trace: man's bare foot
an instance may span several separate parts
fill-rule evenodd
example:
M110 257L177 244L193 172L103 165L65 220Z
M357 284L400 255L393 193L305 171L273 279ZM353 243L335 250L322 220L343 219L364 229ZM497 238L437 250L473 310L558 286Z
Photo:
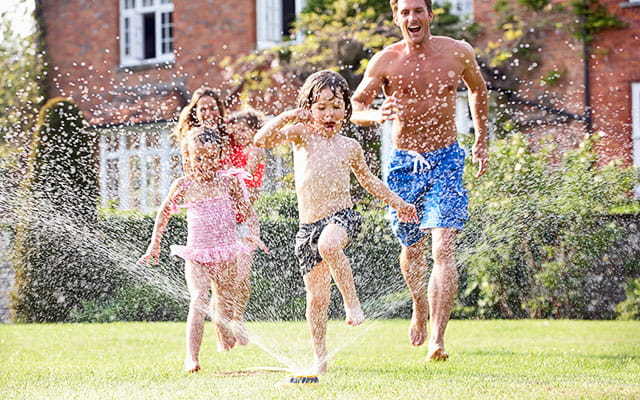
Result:
M234 331L236 340L237 338L237 342L239 345L246 346L249 342L249 336L244 325L244 321L235 321L235 327Z
M200 366L198 362L198 361L189 360L185 360L185 364L184 366L185 372L187 372L191 373L200 371Z
M365 319L364 314L359 304L357 306L350 308L345 306L346 322L349 325L353 326L357 326L363 323Z
M425 342L427 334L426 327L426 320L423 316L419 317L415 310L412 312L412 317L409 329L409 340L412 346L420 346Z
M448 353L446 353L442 347L436 347L432 350L430 349L428 354L427 357L427 361L446 361L449 357Z

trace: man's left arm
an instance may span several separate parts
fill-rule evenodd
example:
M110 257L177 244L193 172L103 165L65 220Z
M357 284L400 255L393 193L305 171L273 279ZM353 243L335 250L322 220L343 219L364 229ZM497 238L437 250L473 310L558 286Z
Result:
M464 51L462 53L465 66L462 74L462 78L469 91L468 97L471 114L473 120L475 135L475 141L472 149L473 163L479 163L476 179L485 173L488 167L487 133L488 113L488 97L486 84L475 58L475 54L472 47L468 44L463 42Z

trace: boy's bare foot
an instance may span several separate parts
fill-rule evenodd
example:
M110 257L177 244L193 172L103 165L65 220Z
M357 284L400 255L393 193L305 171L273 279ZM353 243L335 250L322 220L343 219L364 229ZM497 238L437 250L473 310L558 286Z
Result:
M316 375L321 375L326 373L328 369L328 361L326 357L324 357L320 359L316 358L315 363Z
M351 308L345 307L346 323L352 326L357 326L363 323L365 319L364 314L359 304L356 306Z
M192 372L197 372L200 370L200 366L198 362L198 361L189 360L185 360L185 367L184 365L185 372L194 373Z
M439 346L429 350L429 352L427 356L427 361L446 361L449 357L448 353L446 353L442 347Z
M409 340L412 346L420 346L425 342L427 334L426 327L426 320L424 316L418 316L414 308L409 329Z
M236 338L239 345L246 346L249 342L249 336L244 325L244 321L235 321L235 338Z

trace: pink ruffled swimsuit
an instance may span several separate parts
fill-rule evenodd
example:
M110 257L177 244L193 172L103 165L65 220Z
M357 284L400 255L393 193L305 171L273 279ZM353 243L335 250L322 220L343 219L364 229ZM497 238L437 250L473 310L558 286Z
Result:
M249 254L251 250L240 242L236 230L236 221L232 198L227 194L213 198L208 198L192 202L187 202L179 207L187 209L188 236L186 245L170 245L172 255L176 255L186 260L196 261L203 264L215 264L232 259L240 254ZM181 186L185 188L192 182L188 181ZM174 212L178 212L178 206L174 206ZM211 269L215 265L206 265ZM213 270L214 273L219 271Z

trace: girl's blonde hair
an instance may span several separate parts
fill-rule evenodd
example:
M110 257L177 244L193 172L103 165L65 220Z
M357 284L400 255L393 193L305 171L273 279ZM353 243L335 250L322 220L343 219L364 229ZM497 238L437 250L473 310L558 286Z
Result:
M171 135L180 143L186 137L188 132L193 128L201 126L196 116L196 110L198 101L203 97L212 97L215 101L220 114L216 123L218 129L222 134L226 134L224 128L224 124L227 113L225 105L217 91L211 88L203 86L199 88L194 92L188 105L184 107L180 114L178 122Z

